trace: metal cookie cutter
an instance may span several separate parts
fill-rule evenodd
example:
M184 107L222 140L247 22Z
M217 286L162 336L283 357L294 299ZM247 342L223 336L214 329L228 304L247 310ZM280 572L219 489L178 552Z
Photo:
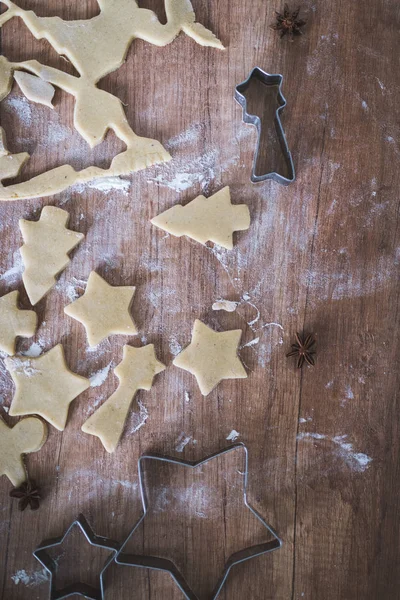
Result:
M281 91L281 87L283 78L282 74L268 74L259 67L255 67L245 81L236 86L235 91L235 100L240 104L243 109L243 122L252 124L256 127L258 134L257 144L252 167L251 180L253 183L271 179L283 185L288 185L295 180L295 172L292 157L288 147L287 141L280 118L280 113L286 105L286 101ZM248 88L252 79L256 79L267 86L278 86L278 91L277 100L279 105L275 113L275 126L280 146L287 169L287 177L274 171L266 173L262 175L256 175L256 168L260 152L261 130L261 120L259 116L247 113L247 101L244 94Z
M37 547L33 553L35 557L43 566L50 576L50 583L49 600L61 600L74 595L80 595L89 600L104 600L104 573L115 557L120 547L120 544L100 536L95 535L84 515L80 514L71 524L62 536L44 541ZM112 553L106 560L104 565L99 575L99 588L95 588L87 584L80 582L74 583L60 590L55 590L55 576L57 569L57 564L46 551L62 544L75 525L78 525L90 545L108 550Z
M148 504L143 477L143 460L154 460L177 465L182 465L191 469L201 466L215 458L242 447L245 454L243 496L244 504L257 518L269 533L273 534L274 540L243 549L231 555L225 565L224 571L215 588L210 600L215 600L219 595L232 567L240 563L280 548L282 543L275 531L248 502L247 497L248 469L248 449L243 443L237 443L221 451L214 453L200 461L188 461L152 454L142 455L138 462L139 481L143 511L143 515L136 524L123 544L115 559L116 564L152 569L169 572L184 596L186 600L198 600L198 598L174 563L170 560L154 556L147 556L124 554L124 549L146 516L148 509Z

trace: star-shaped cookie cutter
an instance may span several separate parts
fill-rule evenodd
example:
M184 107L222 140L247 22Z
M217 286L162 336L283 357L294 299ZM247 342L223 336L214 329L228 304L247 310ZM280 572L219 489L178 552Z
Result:
M253 124L257 130L257 143L252 166L251 181L254 183L271 179L283 185L288 185L295 180L295 170L291 154L289 150L287 141L280 118L280 114L286 105L286 100L283 95L281 89L283 78L282 74L269 74L258 67L254 67L247 79L235 87L235 100L239 103L243 110L243 122ZM279 105L275 112L275 126L282 153L287 167L287 177L274 171L260 175L256 175L256 169L260 151L261 131L262 126L260 116L247 113L247 101L244 92L248 89L251 79L256 79L267 86L278 86L277 100Z
M273 535L273 540L243 549L231 555L226 564L223 572L209 600L214 600L218 597L233 566L269 552L279 549L282 545L282 541L274 530L248 502L247 497L248 471L248 449L243 443L237 443L221 451L216 452L199 461L187 461L155 454L146 454L141 456L138 462L139 484L143 509L143 514L133 528L122 546L115 559L117 564L163 571L170 573L175 582L184 595L186 600L198 600L198 598L172 560L153 556L145 556L129 554L124 554L124 549L146 516L149 508L146 493L144 481L143 462L148 459L183 466L193 469L209 462L215 458L242 447L245 454L244 482L243 487L243 498L245 506L250 510L269 533Z
M74 595L80 595L89 600L104 600L104 573L109 566L114 560L120 548L120 544L104 537L99 536L94 533L84 515L80 514L77 519L73 521L61 537L45 540L34 550L33 554L49 574L50 585L49 594L49 600L61 600ZM55 590L55 576L57 569L57 562L48 554L48 550L56 547L62 544L75 525L79 527L89 544L95 547L102 548L110 551L110 555L106 560L104 565L99 574L99 588L80 582L73 583L59 590Z

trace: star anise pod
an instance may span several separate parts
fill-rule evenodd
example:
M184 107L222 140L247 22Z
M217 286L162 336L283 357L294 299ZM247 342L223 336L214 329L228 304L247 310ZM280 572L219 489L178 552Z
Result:
M315 366L315 361L313 355L315 354L315 350L313 350L316 341L312 333L305 337L304 337L297 333L296 333L296 343L292 345L292 350L285 356L289 357L294 356L298 356L297 367L301 368L306 361L310 366Z
M20 511L24 511L29 505L32 510L38 510L40 503L40 491L36 484L35 480L27 480L20 486L11 490L9 496L15 498L19 498L18 507Z
M294 36L303 34L302 33L301 29L307 22L298 18L300 10L300 6L294 11L289 10L288 4L285 2L283 14L276 11L276 23L272 24L271 27L273 29L280 32L280 37L282 38L287 34L292 40Z

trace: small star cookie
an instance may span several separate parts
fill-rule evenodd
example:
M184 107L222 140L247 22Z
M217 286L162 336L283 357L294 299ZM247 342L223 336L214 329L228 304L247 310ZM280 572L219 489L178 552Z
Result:
M87 334L89 345L93 347L112 334L118 334L133 335L137 334L137 329L130 313L130 308L136 288L132 286L111 286L93 270L90 274L84 295L64 308L64 312L84 325Z
M173 364L178 367L188 371L195 376L203 396L207 396L218 384L222 379L230 379L247 378L247 374L237 354L238 345L242 334L242 330L233 330L222 332L216 332L197 319L193 327L191 343L174 359Z
M0 475L6 475L15 487L20 486L27 478L25 467L23 461L22 455L40 450L47 438L47 426L40 419L33 417L20 420L13 428L8 427L4 421L0 418Z
M63 347L60 343L49 351L36 358L20 357L10 357L5 359L5 364L10 373L15 385L15 392L9 412L10 416L17 416L35 414L39 415L60 431L64 430L66 423L70 403L80 394L90 386L89 380L70 371L66 365Z
M30 310L20 310L17 305L19 293L18 291L13 291L0 298L0 350L10 355L15 354L16 339L18 336L25 337L33 337L37 326L37 316L35 312Z
M114 371L120 382L118 388L98 410L94 412L82 426L84 432L99 437L106 450L110 453L114 451L122 434L127 415L134 396L139 389L150 390L153 383L154 376L165 370L166 366L157 360L153 343L137 349L126 344L123 349L123 360Z

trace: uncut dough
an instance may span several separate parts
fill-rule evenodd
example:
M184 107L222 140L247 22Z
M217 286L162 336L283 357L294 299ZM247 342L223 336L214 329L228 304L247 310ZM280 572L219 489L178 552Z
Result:
M137 335L137 328L130 314L130 308L136 288L132 286L112 286L94 271L90 273L84 295L64 308L64 312L84 325L87 334L89 345L93 347L112 334Z
M114 371L119 380L119 385L117 389L99 409L95 411L83 425L81 431L99 437L107 452L114 452L119 442L132 401L138 389L150 390L155 376L165 370L166 366L157 360L153 343L140 348L136 348L126 345L123 349L123 360Z
M65 21L58 17L40 17L31 10L25 10L10 0L1 0L9 9L0 16L0 27L13 17L19 17L37 40L46 39L59 55L65 55L79 73L78 77L55 68L43 65L35 60L10 62L3 56L0 65L0 97L4 98L11 89L12 74L15 70L26 72L41 79L48 87L39 89L39 84L31 79L25 91L28 97L51 104L51 86L56 86L75 97L74 126L92 148L100 143L110 128L126 145L128 149L114 158L109 169L89 167L77 173L70 165L64 165L37 176L26 182L5 187L1 185L3 175L0 168L0 200L11 200L49 195L60 192L75 183L83 183L99 177L124 175L172 158L158 141L137 136L128 124L121 100L96 86L97 82L123 64L130 45L134 39L138 38L158 46L168 45L182 31L202 45L223 49L222 44L211 31L195 21L195 14L190 0L164 0L167 23L161 24L153 11L139 7L134 0L98 0L100 13L91 19L70 21Z
M237 354L238 347L243 330L232 330L221 332L216 332L197 319L193 327L191 343L174 359L173 364L178 367L188 371L195 376L203 396L207 396L218 384L222 379L236 379L247 378L247 374Z
M32 337L36 331L37 323L37 316L34 311L26 310L22 310L18 308L18 301L19 291L13 291L0 298L0 350L10 355L15 354L16 339L18 336L25 337Z
M250 213L247 205L232 205L228 185L210 197L199 196L184 206L179 204L162 213L151 220L152 224L177 237L185 235L203 244L210 241L229 250L233 248L233 231L248 230L250 223Z
M24 265L23 280L27 293L32 305L37 304L53 286L59 273L66 268L70 261L68 253L79 244L84 237L83 234L67 229L69 214L65 211L59 208L51 206L45 206L42 211L39 221L32 221L20 219L19 224L25 244L20 249Z
M0 418L0 475L6 475L14 486L18 487L25 481L27 477L22 455L40 450L47 438L47 425L37 418L31 417L19 421L13 428L8 427L4 421Z
M39 415L60 431L64 430L66 423L70 403L80 394L90 386L89 380L70 371L66 364L63 347L60 343L49 351L36 358L20 357L5 358L5 364L10 373L15 385L15 392L9 412L9 416L17 416L35 414Z

